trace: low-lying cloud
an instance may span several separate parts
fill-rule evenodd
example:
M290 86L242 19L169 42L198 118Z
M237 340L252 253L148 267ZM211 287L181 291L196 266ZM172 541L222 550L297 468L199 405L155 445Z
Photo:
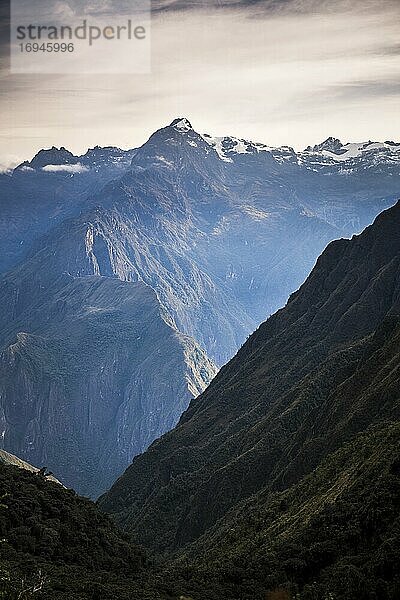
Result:
M43 171L52 173L59 172L71 173L72 174L79 173L83 173L89 171L89 168L79 163L75 164L55 165L47 165L41 168Z

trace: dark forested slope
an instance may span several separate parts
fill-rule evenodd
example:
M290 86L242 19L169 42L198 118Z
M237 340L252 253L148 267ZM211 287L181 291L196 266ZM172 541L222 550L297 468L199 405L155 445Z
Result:
M10 600L38 598L45 599L72 599L81 600L142 597L143 579L148 567L144 552L130 543L127 537L120 533L110 519L99 511L94 504L44 477L18 467L0 463L0 598Z
M300 482L284 491L272 493L266 488L238 505L201 538L182 552L173 566L168 568L166 579L177 582L176 590L198 600L238 599L243 600L326 600L397 600L400 596L400 574L398 568L400 549L400 423L384 422L356 436L331 455L314 471Z
M162 552L176 551L207 533L226 513L251 496L260 492L285 490L313 471L326 457L372 425L385 421L397 421L400 413L399 367L400 315L400 202L394 207L384 212L359 236L330 244L299 291L292 295L286 307L279 311L258 329L239 352L220 372L205 392L192 403L175 429L153 444L146 453L138 457L100 502L102 508L114 514L120 524L145 544Z

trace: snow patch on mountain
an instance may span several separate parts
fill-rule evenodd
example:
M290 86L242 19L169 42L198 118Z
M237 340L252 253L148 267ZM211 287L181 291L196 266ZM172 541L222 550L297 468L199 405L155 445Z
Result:
M206 143L210 145L217 153L220 158L221 159L226 162L233 162L231 158L227 157L224 151L223 146L223 140L231 138L219 137L213 137L207 134L205 134L202 136Z
M155 158L158 161L164 164L168 167L173 167L173 162L172 162L168 160L162 155L156 155Z
M255 221L259 221L270 218L270 213L267 212L250 205L245 205L241 207L243 212L249 216Z
M259 143L231 136L212 136L208 134L202 134L204 141L216 151L221 160L232 163L238 155L256 155L266 152L270 154L276 162L281 164L288 163L296 164L312 171L318 171L324 167L348 161L368 159L369 164L397 164L400 158L400 144L392 141L378 142L373 141L348 143L344 144L337 138L329 137L321 143L313 146L308 146L305 150L297 152L290 146L274 147L263 143ZM344 169L340 168L340 172L349 173L349 166Z
M232 158L228 155L254 154L263 150L270 150L269 147L262 144L257 144L247 140L238 138L231 136L213 137L208 134L203 134L202 137L209 145L215 149L221 159L232 163Z

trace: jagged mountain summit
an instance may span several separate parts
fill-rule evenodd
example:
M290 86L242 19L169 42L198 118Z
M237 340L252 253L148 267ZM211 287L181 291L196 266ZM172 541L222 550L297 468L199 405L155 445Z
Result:
M400 162L400 144L393 141L377 142L370 141L343 144L338 138L329 137L319 144L307 147L302 151L297 152L290 146L273 147L263 143L256 143L251 141L230 136L222 137L215 137L204 133L203 138L218 154L220 158L226 162L233 162L238 159L238 155L254 155L268 153L272 155L274 161L282 165L286 163L296 164L307 170L318 171L317 165L336 167L338 162L348 163L341 165L342 171L347 167L360 170L365 169L377 168L383 170L390 167L398 167ZM327 170L321 170L325 175Z
M79 159L63 147L57 148L53 146L51 149L43 149L38 152L31 161L27 161L16 167L17 171L21 169L26 171L28 169L45 169L51 166L55 166L72 165L78 163Z
M100 502L101 508L112 513L120 524L146 545L162 553L173 553L197 544L210 548L217 537L220 520L241 509L241 503L263 494L256 502L297 484L331 454L372 426L385 427L385 423L398 423L400 416L399 378L400 374L400 203L383 213L361 235L331 243L319 258L315 267L301 288L291 296L286 306L263 323L228 364L224 366L204 393L192 402L175 429L156 442L142 455L135 458L132 464Z
M58 148L54 146L49 149L42 149L33 157L31 161L25 161L16 167L11 175L20 174L20 172L28 173L44 171L49 173L54 172L76 173L85 172L91 169L96 171L101 165L105 170L113 167L126 168L129 164L136 150L123 150L117 147L104 147L96 146L87 150L85 154L79 156L75 155L64 147Z
M346 151L343 149L343 145L341 141L337 138L330 136L325 140L321 143L313 146L308 146L305 151L312 152L320 152L327 151L337 155Z

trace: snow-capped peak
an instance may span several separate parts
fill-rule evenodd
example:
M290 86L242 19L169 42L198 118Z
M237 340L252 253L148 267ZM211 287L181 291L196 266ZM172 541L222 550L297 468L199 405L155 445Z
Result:
M245 154L254 154L261 150L261 146L266 150L270 149L267 146L259 145L249 141L231 136L213 137L208 134L203 134L202 137L211 147L213 147L221 159L227 162L232 162L230 155Z
M172 127L177 131L181 132L182 133L187 132L193 129L191 124L187 118L181 117L183 118L177 118L173 120L170 126L171 127Z
M36 168L40 169L48 165L55 165L76 164L78 161L78 157L73 154L62 146L59 148L53 146L48 149L43 149L38 152L29 163L27 161L22 165L27 165L32 168L36 169Z
M203 134L202 136L205 141L216 151L220 158L226 162L233 162L233 157L236 155L251 154L253 155L265 152L270 153L277 162L284 162L288 160L292 160L295 155L293 148L286 146L276 148L262 143L258 143L243 139L237 138L232 136L218 137L213 137L208 134Z
M337 140L334 138L330 138L321 144L312 147L308 146L302 155L305 159L307 156L318 155L325 159L329 159L334 162L342 162L347 160L360 158L367 153L375 152L377 159L380 153L389 156L393 156L400 151L400 145L393 142L375 142L371 141L363 142L356 142L343 144ZM340 146L336 142L340 143Z

